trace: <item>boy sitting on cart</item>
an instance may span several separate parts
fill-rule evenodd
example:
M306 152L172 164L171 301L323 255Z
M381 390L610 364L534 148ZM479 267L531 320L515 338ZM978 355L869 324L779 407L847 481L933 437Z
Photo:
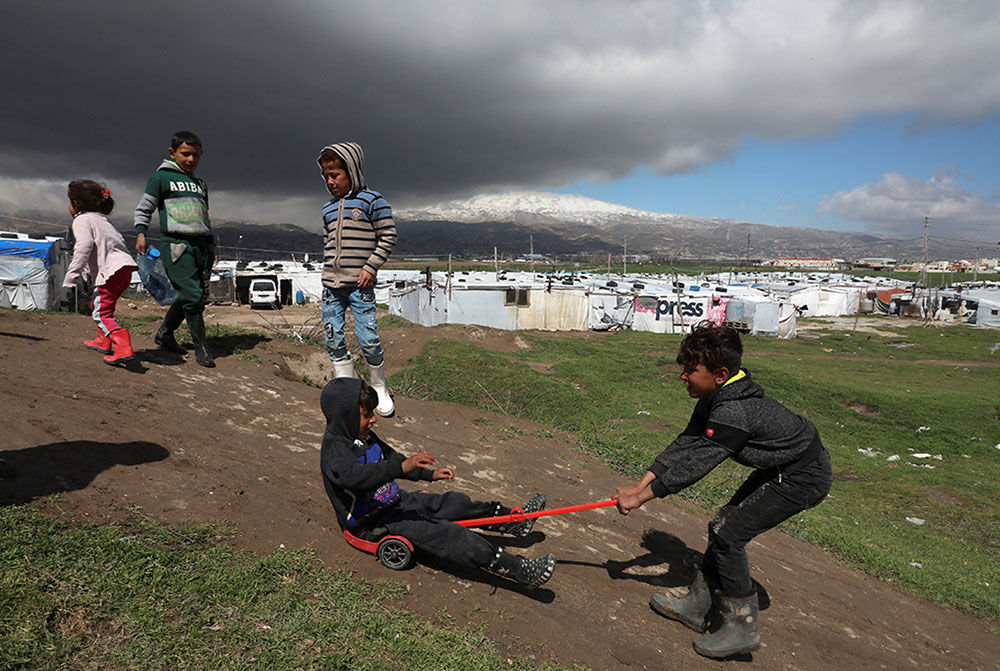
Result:
M322 442L321 465L324 486L334 508L341 528L364 540L375 541L389 534L409 539L416 549L463 566L479 568L510 578L528 588L537 588L551 577L556 561L552 553L533 559L513 555L493 545L484 537L451 521L496 516L509 515L512 509L495 502L475 501L463 493L451 491L440 494L404 491L395 483L397 478L419 481L453 480L455 475L450 468L432 468L435 460L429 452L421 452L407 458L393 449L372 431L377 421L374 411L379 401L374 389L362 380L354 378L335 378L327 384L321 393L321 404L327 423ZM520 522L509 522L487 526L487 530L522 537L530 533L534 517ZM539 512L545 505L545 496L537 492L523 507L523 513Z

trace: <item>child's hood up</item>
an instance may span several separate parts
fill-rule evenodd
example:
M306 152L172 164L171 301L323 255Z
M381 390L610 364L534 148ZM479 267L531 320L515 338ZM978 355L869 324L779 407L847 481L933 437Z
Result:
M347 169L347 174L351 181L350 197L367 188L366 180L364 174L364 154L360 144L353 142L341 142L328 145L323 149L333 151L343 162ZM318 156L317 161L323 175L323 167ZM327 182L328 191L333 195ZM324 184L326 180L324 175Z
M173 160L169 158L164 158L157 169L158 170L166 170L181 173L181 174L191 176Z
M335 378L328 383L321 392L321 408L327 421L323 443L330 441L351 444L357 439L360 426L360 399L361 381L357 378Z

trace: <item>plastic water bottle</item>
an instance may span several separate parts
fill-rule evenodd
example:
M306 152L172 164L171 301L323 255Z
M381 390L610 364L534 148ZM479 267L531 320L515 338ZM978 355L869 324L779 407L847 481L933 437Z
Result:
M165 280L162 269L162 263L159 250L151 245L145 254L137 258L140 278L147 291L158 303L163 304L173 289Z

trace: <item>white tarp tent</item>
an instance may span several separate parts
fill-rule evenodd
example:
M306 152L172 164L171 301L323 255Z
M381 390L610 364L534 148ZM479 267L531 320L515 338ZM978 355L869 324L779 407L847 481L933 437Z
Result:
M33 238L23 234L5 233L0 236L0 292L3 296L0 300L0 306L11 307L22 310L41 309L53 310L58 309L61 295L61 286L68 263L68 253L62 250L62 238L53 237Z
M711 296L694 296L682 294L678 296L661 296L641 295L635 298L635 310L632 330L660 333L674 333L689 332L694 325L706 320L711 306Z
M503 288L471 287L467 288L446 290L441 291L444 305L444 323L481 325L506 330L516 330L518 322L518 309L516 304L505 304L506 292Z
M753 314L753 320L750 325L749 335L777 337L779 333L780 312L781 314L780 304L769 302L758 302Z
M400 316L409 321L425 326L435 326L447 322L447 308L443 288L437 287L431 290L415 285L411 285L401 288L390 288L388 301L390 314Z
M974 315L974 319L969 319L970 322L982 326L996 328L1000 327L1000 285L971 286L961 293L955 294L958 299L964 299L969 303L976 303Z
M633 323L635 303L635 297L631 294L612 293L611 291L590 291L590 319L587 327L593 330L608 330L618 328L631 329Z
M1000 328L1000 298L995 302L983 299L979 303L976 313L976 324L989 327Z
M517 308L517 328L546 330L573 331L587 330L590 310L590 300L584 288L556 288L547 289L534 288L529 291L527 306Z
M548 289L544 286L477 285L445 287L434 282L430 289L424 282L389 288L389 312L421 325L430 326L444 323L481 325L506 330L531 329L558 330L587 330L590 308L589 296L582 287Z

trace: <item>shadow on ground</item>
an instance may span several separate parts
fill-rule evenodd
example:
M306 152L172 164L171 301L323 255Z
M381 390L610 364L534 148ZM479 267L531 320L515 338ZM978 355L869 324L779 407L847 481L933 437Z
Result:
M14 450L0 452L0 505L25 503L37 498L85 488L103 471L117 465L132 466L163 460L170 456L169 450L158 444L142 441L119 443L109 443L90 441L67 441Z

